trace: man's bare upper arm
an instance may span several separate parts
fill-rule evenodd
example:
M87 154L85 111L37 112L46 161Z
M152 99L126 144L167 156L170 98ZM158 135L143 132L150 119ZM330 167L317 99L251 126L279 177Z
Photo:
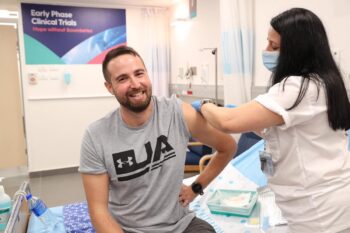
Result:
M183 103L182 106L184 116L189 129L192 136L203 143L209 146L214 148L218 151L224 150L230 144L234 145L235 143L231 136L226 134L219 131L213 127L204 119L202 115L195 110L192 106L187 103Z

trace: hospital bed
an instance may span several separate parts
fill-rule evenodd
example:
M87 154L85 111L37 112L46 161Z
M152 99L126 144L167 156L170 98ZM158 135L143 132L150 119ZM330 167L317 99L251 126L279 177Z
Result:
M211 214L206 204L207 200L214 191L221 188L228 189L251 190L255 190L266 185L267 181L260 169L260 162L258 158L259 151L263 149L263 141L261 140L249 149L234 159L228 164L220 175L205 189L205 194L196 198L190 205L190 209L196 212L196 215L210 223L218 233L237 232L248 232L252 233L257 232L265 232L261 229L268 229L270 222L265 218L272 214L266 212L266 204L264 208L263 202L258 202L262 205L253 218L249 217L230 216ZM25 197L22 193L30 192L30 188L28 182L24 182L15 196L12 213L7 227L4 233L35 233L40 232L43 228L41 222L34 216L30 217ZM94 232L88 213L86 201L81 203L70 203L63 206L54 207L49 209L64 223L64 229L56 232ZM191 184L196 177L192 177L184 180L184 184ZM270 198L270 202L267 206L273 206L275 200Z

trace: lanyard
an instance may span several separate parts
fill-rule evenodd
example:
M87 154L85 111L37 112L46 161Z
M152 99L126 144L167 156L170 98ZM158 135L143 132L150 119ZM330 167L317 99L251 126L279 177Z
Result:
M264 129L262 133L262 135L264 139L264 149L263 151L259 151L259 155L261 167L262 172L264 173L267 178L269 178L273 176L275 171L275 168L273 163L271 154L267 152L266 147L266 141L265 137L266 129Z

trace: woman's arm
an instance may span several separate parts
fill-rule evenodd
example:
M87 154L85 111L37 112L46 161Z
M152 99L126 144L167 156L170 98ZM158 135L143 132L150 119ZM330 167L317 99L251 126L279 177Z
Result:
M229 108L219 107L211 103L207 103L202 105L200 110L204 118L213 126L221 131L228 133L235 133L248 132L252 131L259 132L265 128L284 124L283 118L279 115L269 110L259 103L254 100L235 108Z

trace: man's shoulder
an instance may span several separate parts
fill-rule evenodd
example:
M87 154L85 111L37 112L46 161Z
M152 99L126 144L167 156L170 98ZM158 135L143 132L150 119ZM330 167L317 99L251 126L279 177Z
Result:
M117 120L118 109L115 109L99 119L89 124L88 129L90 132L94 132L103 130L103 129L107 128Z
M167 107L181 106L182 102L176 95L173 95L169 97L160 97L154 96L154 100L157 104L158 106Z

